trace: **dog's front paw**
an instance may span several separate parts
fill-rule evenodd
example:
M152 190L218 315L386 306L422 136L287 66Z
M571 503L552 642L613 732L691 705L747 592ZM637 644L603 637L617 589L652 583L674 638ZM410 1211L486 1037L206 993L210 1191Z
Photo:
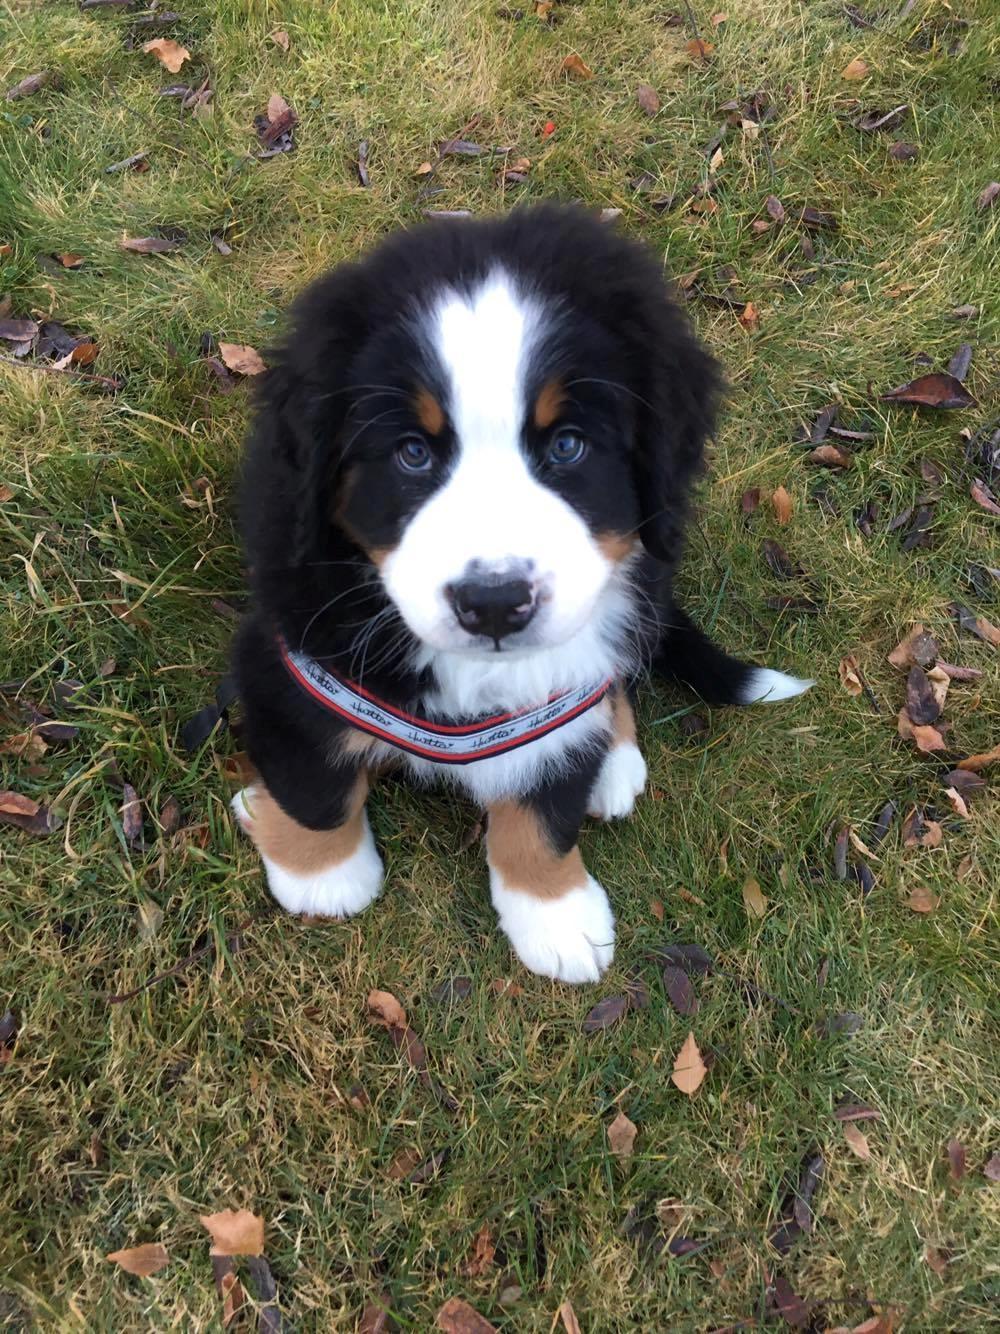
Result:
M627 816L632 812L636 799L644 790L647 777L647 766L638 746L630 741L612 747L605 755L589 800L588 812L591 816L606 821Z
M320 855L315 847L303 851L297 867L278 863L261 848L254 820L254 804L259 792L252 786L238 793L231 802L231 807L241 827L258 845L272 896L288 913L336 918L348 917L359 913L378 897L383 881L383 866L366 818L362 813L359 839L348 855L326 865L319 865Z
M589 875L584 884L556 898L540 898L524 892L507 888L498 872L491 867L491 897L502 927L520 961L532 972L568 983L597 982L612 961L615 935L613 915L605 890Z

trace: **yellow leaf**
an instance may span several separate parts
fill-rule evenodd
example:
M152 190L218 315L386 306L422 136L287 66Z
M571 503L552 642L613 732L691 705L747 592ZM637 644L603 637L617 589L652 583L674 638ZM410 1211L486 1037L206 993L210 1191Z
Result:
M256 349L248 345L241 345L220 341L219 346L220 355L225 365L231 370L244 375L259 375L268 369Z
M585 80L593 78L593 71L577 53L572 53L563 60L561 68L563 72Z
M709 162L709 174L715 174L724 162L724 155L721 146L714 151Z
M742 327L749 332L755 331L759 328L760 322L759 312L753 302L748 302L739 316L739 321Z
M611 1152L621 1158L627 1158L632 1154L634 1143L637 1133L637 1126L620 1110L618 1114L607 1128L607 1133Z
M238 1210L226 1209L211 1215L200 1217L200 1221L212 1237L212 1253L219 1255L261 1255L264 1248L264 1219L245 1209Z
M429 161L423 161L415 170L414 175L421 176L429 174L435 169Z
M695 60L706 61L710 57L714 50L714 45L711 43L699 38L693 38L686 45L686 49L690 57Z
M862 58L855 58L846 66L842 72L841 77L846 80L851 81L857 81L866 78L869 72L869 66Z
M784 486L779 486L772 494L770 499L778 523L785 526L791 519L793 506L791 496Z
M928 887L917 887L912 890L907 901L907 906L916 913L927 914L939 906L940 900Z
M852 696L860 696L864 688L860 675L860 670L857 658L853 655L847 655L839 662L838 673L841 684Z
M149 1276L158 1272L169 1264L169 1255L167 1249L160 1243L147 1243L136 1247L115 1251L106 1256L107 1260L115 1263L126 1272L138 1276Z
M760 884L753 878L749 878L744 885L742 893L745 905L751 916L759 919L765 916L767 910L768 898L762 894Z
M717 27L728 21L729 17L728 13L724 12L717 12L711 16L710 22L713 27Z
M968 771L975 772L995 762L1000 761L1000 745L997 745L987 752L971 755L958 762L957 768Z
M276 30L269 34L269 40L286 52L290 49L290 40L288 32L284 30Z
M189 50L172 39L168 38L157 38L144 43L142 50L146 53L153 53L170 73L178 74L184 62L191 58Z
M573 1307L572 1302L568 1299L562 1303L559 1309L559 1316L562 1322L566 1334L581 1334L581 1328Z
M871 1159L871 1151L866 1137L852 1121L844 1125L843 1129L844 1137L851 1151L859 1158L866 1161Z
M693 1033L690 1031L674 1062L671 1080L677 1088L688 1096L693 1096L708 1073Z

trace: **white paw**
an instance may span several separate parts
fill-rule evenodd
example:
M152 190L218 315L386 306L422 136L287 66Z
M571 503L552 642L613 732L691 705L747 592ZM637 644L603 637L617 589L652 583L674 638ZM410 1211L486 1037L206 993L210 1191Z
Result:
M632 812L636 799L644 789L647 777L647 766L638 746L630 741L612 747L605 756L589 799L588 813L597 819L608 820L627 816Z
M261 853L271 895L288 913L337 918L349 917L362 911L379 895L383 881L383 864L375 845L366 816L362 816L363 826L361 842L352 855L336 864L311 873L296 872L280 865ZM254 790L251 786L232 798L231 808L244 831L253 837L253 802Z
M597 982L612 961L614 942L614 919L606 893L590 875L585 884L557 898L544 899L505 887L499 873L490 867L491 895L501 926L521 962L532 972L568 983Z
M740 703L745 704L782 701L799 695L808 690L815 684L814 680L796 678L782 672L766 668L756 668L751 671L742 689Z

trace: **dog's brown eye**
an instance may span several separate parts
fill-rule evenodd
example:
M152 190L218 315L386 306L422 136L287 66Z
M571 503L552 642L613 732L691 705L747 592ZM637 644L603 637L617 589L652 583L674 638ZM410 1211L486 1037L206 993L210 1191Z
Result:
M432 464L432 455L426 443L417 436L403 438L396 448L396 458L399 466L408 472L425 472L429 470Z
M549 447L549 460L556 464L564 465L578 463L583 457L586 450L586 443L583 437L578 431L567 428L557 430L553 435Z

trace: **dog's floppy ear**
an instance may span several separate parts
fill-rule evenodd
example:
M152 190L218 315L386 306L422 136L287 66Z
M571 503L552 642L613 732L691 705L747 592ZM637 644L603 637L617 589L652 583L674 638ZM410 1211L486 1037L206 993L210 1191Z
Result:
M705 440L713 433L723 388L722 374L716 361L697 338L658 275L650 272L642 294L636 292L639 340L632 348L632 364L638 373L633 466L641 515L639 535L646 549L658 559L674 564L679 555L686 507L691 487L702 467Z
M368 334L367 280L363 264L345 264L305 290L292 308L288 335L269 356L271 367L258 384L254 425L244 458L241 515L246 544L266 566L288 568L306 563L313 555L328 524L340 478L343 428L351 407L351 395L347 392L351 363Z

